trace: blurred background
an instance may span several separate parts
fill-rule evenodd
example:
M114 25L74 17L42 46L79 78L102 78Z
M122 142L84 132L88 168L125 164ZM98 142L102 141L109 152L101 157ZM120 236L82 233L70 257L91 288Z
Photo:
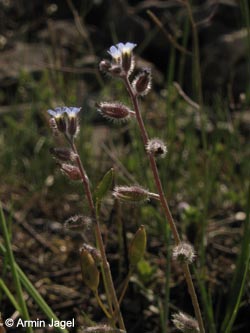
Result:
M64 178L49 152L50 148L64 145L62 138L53 138L48 122L47 109L62 105L82 107L80 118L80 131L77 144L93 190L108 169L115 168L115 183L126 185L137 183L154 191L154 185L137 128L135 123L113 123L103 119L96 109L96 103L103 101L119 101L130 104L126 91L121 82L99 72L98 65L103 58L109 58L107 51L112 44L129 41L138 44L135 50L136 72L145 67L152 67L153 83L152 90L141 102L142 114L151 137L159 137L168 144L168 157L158 162L164 188L179 229L194 246L198 255L193 271L208 332L248 332L249 326L249 199L250 69L250 19L248 0L161 1L95 0L26 1L0 0L0 193L3 209L8 225L16 260L27 276L60 319L76 318L77 326L72 332L82 332L81 326L102 322L104 318L89 290L82 284L78 253L83 242L93 242L90 230L86 234L66 229L63 224L71 215L89 213L80 184L71 182ZM140 224L145 224L148 234L147 255L132 278L122 307L128 332L176 332L170 320L171 314L179 309L192 315L192 309L180 267L171 261L169 250L172 244L170 232L162 223L163 217L159 206L154 202L141 206L115 206L111 194L102 206L103 232L116 286L120 287L127 270L127 243ZM15 294L12 279L4 253L0 251L1 278ZM0 311L5 319L16 311L3 290L0 295ZM42 319L44 315L30 296L25 296L31 317ZM236 308L237 315L229 326L229 319ZM0 243L5 243L0 233ZM7 331L17 332L14 328Z

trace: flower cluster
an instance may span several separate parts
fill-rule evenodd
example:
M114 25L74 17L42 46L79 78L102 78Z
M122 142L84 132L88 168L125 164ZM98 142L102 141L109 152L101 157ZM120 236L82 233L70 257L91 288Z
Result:
M76 160L77 156L71 149L62 147L57 147L59 148L52 148L50 149L50 153L52 154L54 158L62 162L74 162Z
M105 60L101 61L100 65L100 69L105 72L107 72L115 76L125 77L126 76L128 77L132 72L134 68L134 57L132 52L133 50L136 46L136 44L129 42L125 43L119 43L114 46L111 46L108 52L112 58L112 61Z
M82 108L72 107L57 107L53 110L50 109L46 112L52 117L50 121L51 126L55 131L56 129L66 135L67 138L71 140L77 135L78 129L78 121L77 116L81 109Z
M81 231L84 231L90 229L90 228L93 224L93 223L92 219L88 216L79 215L75 215L70 217L64 222L64 227L67 229L75 230L83 232Z
M120 43L111 46L107 52L111 57L111 61L105 59L100 62L99 67L101 71L109 74L115 77L118 77L126 81L129 81L129 76L133 73L135 66L135 62L133 53L133 49L136 47L136 43L127 42L125 43ZM135 116L135 112L128 107L118 102L102 102L97 104L98 111L105 117L112 120L126 120L132 117L130 116ZM151 87L151 83L152 79L151 74L151 68L143 68L139 74L135 77L131 84L131 88L136 96L143 96L147 94Z
M82 176L78 166L77 166L70 164L63 163L60 165L61 171L62 173L67 176L70 180L77 181L82 179Z
M54 134L58 136L58 132L63 133L73 148L74 139L77 134L79 129L78 120L78 114L82 108L74 107L56 107L54 110L50 109L46 112L51 116L50 122L50 126ZM76 181L82 179L82 176L78 166L77 166L63 162L75 162L78 156L72 149L62 147L57 148L52 148L50 151L51 153L57 160L61 170L70 180Z

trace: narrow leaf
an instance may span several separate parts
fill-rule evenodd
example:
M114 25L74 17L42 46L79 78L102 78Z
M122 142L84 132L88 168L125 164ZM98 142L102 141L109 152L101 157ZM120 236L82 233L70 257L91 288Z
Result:
M113 183L114 175L114 170L112 167L104 176L100 182L97 186L95 190L94 197L96 203L101 201L107 194L108 192L111 188Z

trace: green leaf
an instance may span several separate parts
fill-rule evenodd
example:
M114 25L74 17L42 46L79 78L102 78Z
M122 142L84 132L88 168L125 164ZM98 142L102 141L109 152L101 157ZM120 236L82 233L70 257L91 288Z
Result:
M94 193L94 199L96 203L96 204L100 203L102 199L106 196L108 192L111 188L113 183L114 175L114 170L112 167L104 176L100 182L97 186Z
M144 226L142 225L137 231L131 243L129 250L129 260L131 267L135 267L143 257L146 249L147 239L146 231Z

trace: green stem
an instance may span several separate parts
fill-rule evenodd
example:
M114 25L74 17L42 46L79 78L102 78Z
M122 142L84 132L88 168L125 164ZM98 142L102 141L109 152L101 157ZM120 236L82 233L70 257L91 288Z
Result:
M132 269L129 269L129 271L127 275L123 284L123 288L121 294L119 298L119 303L120 305L123 299L125 294L128 287L129 281L132 274Z
M105 306L99 296L98 291L97 291L95 292L94 293L94 294L98 303L100 307L103 311L105 314L107 318L111 319L112 317L108 311L107 310Z

